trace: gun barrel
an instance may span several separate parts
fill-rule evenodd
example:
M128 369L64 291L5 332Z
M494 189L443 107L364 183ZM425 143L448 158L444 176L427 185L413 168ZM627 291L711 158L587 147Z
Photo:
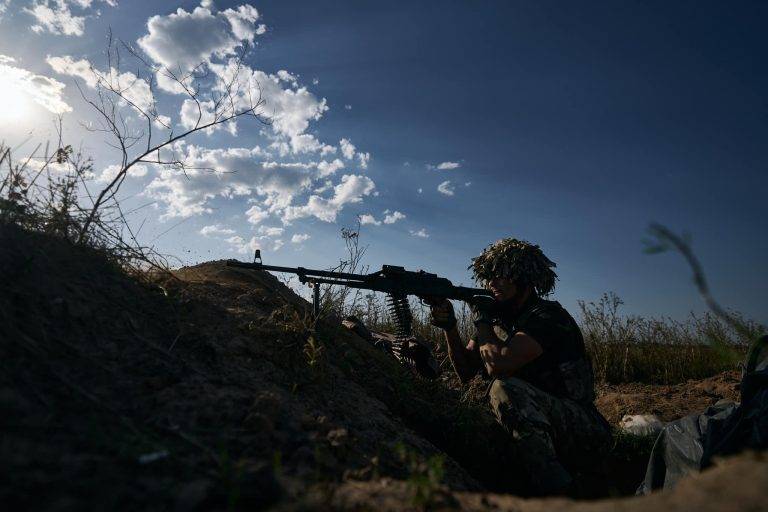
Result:
M303 267L285 267L281 266L267 265L260 263L249 263L236 260L227 260L226 265L245 268L285 273L292 273L300 276L313 277L318 277L344 279L359 281L364 281L365 276L360 274L346 273L327 271L312 269L307 269Z

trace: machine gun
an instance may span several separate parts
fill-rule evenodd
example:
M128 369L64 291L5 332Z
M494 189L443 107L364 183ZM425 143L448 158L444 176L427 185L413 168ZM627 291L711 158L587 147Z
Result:
M387 295L389 311L397 327L396 337L397 341L392 348L394 355L401 361L410 357L407 353L408 341L412 336L413 318L407 296L413 295L423 298L443 298L464 301L470 303L486 300L493 296L488 290L468 287L454 286L450 280L424 271L409 271L400 266L384 265L380 271L368 274L348 273L268 265L262 264L260 250L256 250L253 263L230 260L226 262L227 266L296 274L300 282L310 284L313 288L313 313L317 317L320 307L319 285L324 284L382 292Z

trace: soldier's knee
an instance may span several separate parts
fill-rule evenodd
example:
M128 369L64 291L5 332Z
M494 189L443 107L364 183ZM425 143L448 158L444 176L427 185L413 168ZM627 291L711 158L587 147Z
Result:
M509 395L506 389L502 380L495 379L492 384L489 392L489 396L491 404L494 410L497 410L501 404L508 403L509 401Z
M525 383L518 379L514 378L503 379L505 380L497 379L492 384L489 393L490 402L493 409L498 414L501 409L508 411L517 411L526 408L530 398Z

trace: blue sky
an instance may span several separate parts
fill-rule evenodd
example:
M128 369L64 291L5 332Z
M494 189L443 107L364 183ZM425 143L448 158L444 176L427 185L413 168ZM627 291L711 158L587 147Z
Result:
M100 136L84 131L78 122L96 118L80 99L74 81L92 94L77 63L85 60L102 69L106 30L131 43L145 37L143 48L158 65L200 56L213 66L225 62L243 39L254 41L246 61L249 71L274 82L267 109L291 98L279 115L283 128L240 120L236 137L223 130L191 137L192 157L237 173L183 179L150 166L127 180L122 192L128 205L151 204L131 216L135 225L145 222L141 237L163 251L189 263L227 257L248 258L237 250L260 246L269 263L327 267L343 256L338 230L365 215L362 235L369 248L366 262L374 269L384 263L427 269L468 285L468 261L490 242L509 235L538 243L557 264L560 280L554 297L575 311L577 299L593 300L612 290L625 300L627 313L680 317L703 308L679 255L643 255L641 241L651 220L690 234L717 297L725 304L765 323L768 243L759 206L766 190L766 157L768 74L766 67L768 6L761 2L408 2L275 1L206 3L84 0L10 1L0 19L0 64L27 96L26 116L0 123L0 138L19 146L17 155L52 136L50 119L65 108L66 139L94 155L97 176L116 160ZM155 89L158 108L178 127L183 96ZM321 178L319 162L344 164ZM212 37L204 23L218 23L222 37ZM226 186L233 179L245 190L239 195ZM139 69L135 61L123 70Z

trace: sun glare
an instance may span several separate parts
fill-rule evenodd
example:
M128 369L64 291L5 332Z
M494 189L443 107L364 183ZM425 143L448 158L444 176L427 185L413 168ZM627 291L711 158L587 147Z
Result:
M21 120L31 113L31 100L27 94L21 89L21 85L18 81L10 79L9 77L0 75L0 123L7 123Z

